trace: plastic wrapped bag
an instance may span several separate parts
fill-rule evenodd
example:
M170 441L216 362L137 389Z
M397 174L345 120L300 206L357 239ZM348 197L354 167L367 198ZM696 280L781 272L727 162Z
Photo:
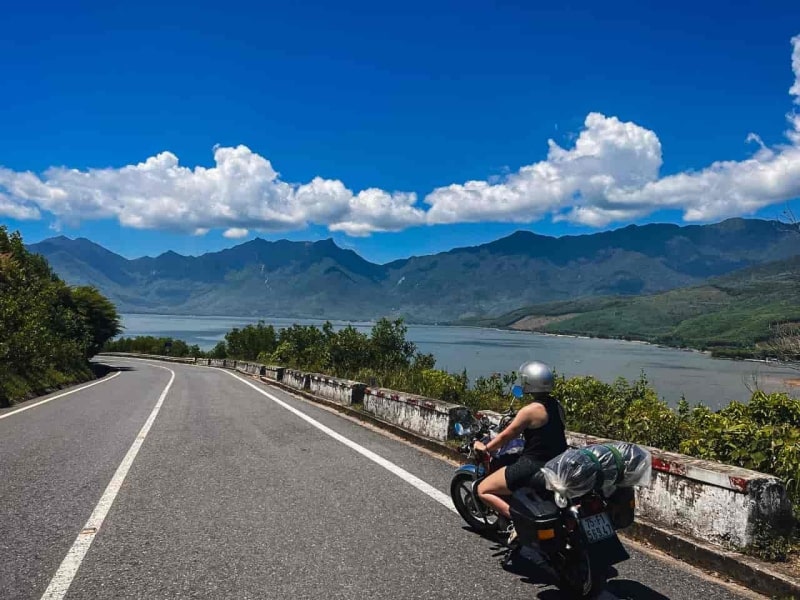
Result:
M608 498L618 487L630 487L649 483L651 471L651 456L646 450L634 444L615 442L614 443L593 445L578 449L570 449L546 463L542 470L548 488L565 498L578 498L595 489Z
M629 487L649 485L651 480L652 466L652 455L646 450L639 445L623 442L616 442L611 444L618 449L621 454L625 464L625 469L621 479L617 486L620 487Z

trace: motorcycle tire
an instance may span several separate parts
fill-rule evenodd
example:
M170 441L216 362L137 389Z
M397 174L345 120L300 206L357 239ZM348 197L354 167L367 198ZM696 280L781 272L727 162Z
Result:
M601 573L599 569L593 568L589 555L585 548L570 548L566 555L562 557L556 569L558 576L558 587L567 598L582 599L593 597L606 583L605 572Z
M483 534L496 532L498 527L498 516L486 506L478 507L475 503L481 501L473 497L471 489L474 480L467 474L459 474L452 479L450 490L451 494L451 498L458 512L471 528L477 532ZM486 516L486 521L482 515L481 516L481 508Z

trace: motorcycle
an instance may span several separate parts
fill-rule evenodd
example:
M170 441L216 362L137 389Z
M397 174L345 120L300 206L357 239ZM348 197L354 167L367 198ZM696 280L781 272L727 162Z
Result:
M508 410L501 414L500 422L494 422L486 416L473 417L473 422L465 427L461 422L455 425L456 435L466 440L457 450L468 457L468 462L457 469L451 481L450 489L451 497L458 512L471 528L481 534L495 535L507 529L510 525L506 519L485 505L477 496L477 485L487 476L503 467L509 466L518 459L524 445L524 440L520 438L511 441L493 455L488 454L481 456L476 455L473 449L474 442L478 440L487 443L503 430L513 419L516 414L512 404Z
M547 490L526 487L518 490L509 498L510 511L518 539L509 547L504 560L504 567L523 553L549 574L560 590L571 597L582 598L590 597L605 585L613 565L631 558L617 536L617 531L631 525L634 519L635 499L633 488L618 488L607 498L597 491L592 491L578 498L566 499ZM468 462L457 469L451 482L451 497L458 512L471 528L481 534L498 538L510 525L506 519L484 504L477 495L477 487L483 479L500 468L514 462L520 454L524 441L513 440L494 455L473 452L473 444L477 440L487 443L510 423L516 413L510 406L498 424L483 416L467 426L457 425L455 433L466 440L458 450L467 456Z

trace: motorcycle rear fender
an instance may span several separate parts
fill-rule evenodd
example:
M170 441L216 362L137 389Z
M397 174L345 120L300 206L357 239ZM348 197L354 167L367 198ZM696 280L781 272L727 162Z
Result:
M477 466L473 464L465 464L457 469L456 474L468 474L471 476L475 476L477 472L477 477L481 477L485 475L485 467L482 465Z

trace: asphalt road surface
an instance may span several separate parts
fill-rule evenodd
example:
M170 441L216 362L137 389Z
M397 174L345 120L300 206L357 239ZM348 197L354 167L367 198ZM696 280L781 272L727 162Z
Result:
M111 358L106 362L121 369L97 383L0 411L0 598L247 598L336 599L404 598L415 599L557 599L561 595L533 570L515 574L500 568L497 545L471 532L446 501L453 466L406 443L285 392L219 369ZM712 578L650 550L626 542L633 558L622 565L602 596L646 600L755 598L755 594Z

